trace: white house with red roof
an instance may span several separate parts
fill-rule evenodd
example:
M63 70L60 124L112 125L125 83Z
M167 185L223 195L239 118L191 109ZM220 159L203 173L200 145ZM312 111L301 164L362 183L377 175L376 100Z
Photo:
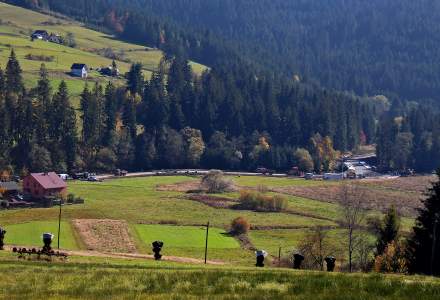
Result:
M46 173L32 173L27 176L23 179L23 190L24 194L30 195L34 198L42 198L61 194L65 194L67 190L67 186L66 182L61 179L56 173L52 172Z

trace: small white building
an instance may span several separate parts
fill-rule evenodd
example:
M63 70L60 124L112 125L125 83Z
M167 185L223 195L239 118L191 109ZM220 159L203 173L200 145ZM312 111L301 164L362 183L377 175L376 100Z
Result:
M71 75L76 77L87 78L88 76L88 68L86 64L82 64L76 63L72 65L71 70Z

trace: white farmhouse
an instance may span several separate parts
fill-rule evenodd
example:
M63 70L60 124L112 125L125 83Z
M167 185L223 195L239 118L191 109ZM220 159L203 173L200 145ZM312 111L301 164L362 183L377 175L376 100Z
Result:
M72 65L71 70L71 75L76 77L87 78L88 74L88 68L86 64L82 64L76 63Z

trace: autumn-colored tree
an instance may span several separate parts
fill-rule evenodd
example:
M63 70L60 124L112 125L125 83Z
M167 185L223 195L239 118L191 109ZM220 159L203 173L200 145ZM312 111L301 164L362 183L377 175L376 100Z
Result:
M393 241L387 245L382 255L377 256L375 260L375 272L398 273L406 273L408 270L407 265L407 261L405 255L405 249L404 245L400 242Z
M336 160L339 156L339 152L338 152L333 148L333 144L332 140L329 136L323 137L317 132L310 140L310 148L314 163L315 170L319 172L332 170L334 168Z
M249 231L250 227L250 225L248 221L243 217L238 217L234 219L231 224L231 233L235 235L238 235L245 234Z
M180 131L184 141L184 148L186 164L190 167L196 167L199 163L202 156L205 150L205 143L204 143L201 131L193 128L186 127Z

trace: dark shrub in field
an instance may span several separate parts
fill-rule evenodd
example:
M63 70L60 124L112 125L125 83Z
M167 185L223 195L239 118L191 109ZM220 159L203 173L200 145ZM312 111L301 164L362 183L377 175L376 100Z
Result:
M288 203L286 198L280 195L266 195L258 192L250 191L241 191L239 201L240 199L240 203L238 208L245 209L255 210L260 211L269 211L273 212L282 211L286 209Z
M242 217L237 217L239 218L234 219L231 224L231 233L235 235L237 235L246 234L249 230L250 229L250 225L246 219Z
M25 57L26 59L31 60L38 61L49 62L53 62L55 58L54 56L48 56L41 54L42 55L31 54L27 54Z

